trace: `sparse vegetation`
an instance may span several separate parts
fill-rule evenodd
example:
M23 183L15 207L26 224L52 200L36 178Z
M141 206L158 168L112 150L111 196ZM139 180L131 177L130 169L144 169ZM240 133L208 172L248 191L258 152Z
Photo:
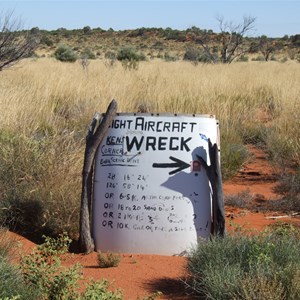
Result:
M63 267L61 255L65 254L71 241L66 234L62 234L56 239L45 237L45 242L37 247L32 253L21 258L21 270L25 281L30 289L32 288L37 294L39 299L55 299L59 300L66 299L80 299L84 300L93 299L99 299L122 300L122 294L118 289L114 292L108 290L108 281L104 280L100 282L91 281L87 284L84 292L81 292L78 283L81 278L80 271L81 266L78 263L71 267Z
M82 58L89 59L96 59L96 56L90 48L86 48L82 51L81 56Z
M300 253L299 230L291 226L287 227L279 226L268 230L258 235L249 235L242 232L224 239L218 238L213 238L209 243L200 243L197 248L193 250L188 259L188 269L191 275L191 280L188 285L198 294L206 299L294 299L299 299L300 291Z
M104 268L117 267L119 264L121 260L121 256L118 254L110 252L106 253L98 252L97 259L98 257L98 265L100 268Z
M225 197L225 204L231 206L236 207L249 209L252 207L253 201L253 196L248 192L250 191L244 191L235 195L232 195Z
M117 60L121 61L122 64L125 69L137 69L138 65L138 62L141 61L145 60L145 56L143 53L139 53L132 47L124 47L119 50L117 56Z
M15 242L6 237L6 229L0 226L0 299L18 299L23 300L30 299L36 299L36 295L35 291L27 287L25 282L23 279L22 274L18 267L11 264L10 259L13 251L16 247L16 242Z

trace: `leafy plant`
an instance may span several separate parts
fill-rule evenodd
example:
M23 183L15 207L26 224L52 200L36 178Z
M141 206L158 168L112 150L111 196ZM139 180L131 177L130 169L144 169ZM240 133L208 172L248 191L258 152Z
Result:
M16 266L12 265L9 259L12 252L16 245L15 243L6 237L6 230L0 227L0 299L5 299L9 300L18 299L25 299L23 300L32 299L36 299L36 295L35 291L27 287L23 279L22 274Z
M1 258L0 261L0 299L21 299L25 300L30 299L37 299L35 290L28 287L24 281L22 275L18 269L14 266L5 258Z
M121 260L121 259L120 255L116 254L111 252L107 253L98 252L98 257L97 255L98 260L98 264L100 268L104 268L117 267L119 264Z
M157 291L148 296L146 296L142 298L138 297L138 299L136 300L154 300L158 298L163 295L163 293L159 291Z
M123 296L121 291L117 290L113 292L108 290L109 286L109 284L107 280L102 280L101 282L97 281L90 281L87 286L84 293L79 299L82 300L122 300Z
M21 258L21 268L24 279L27 284L38 293L38 299L61 300L81 299L82 300L96 299L118 300L122 300L122 294L118 289L114 292L108 290L108 281L104 280L100 282L95 281L91 281L87 284L84 292L80 293L78 282L82 277L80 272L81 266L78 264L68 268L62 266L62 260L61 255L66 253L69 245L71 241L67 235L63 233L56 239L45 237L45 242L41 245L40 245L30 254Z
M56 239L45 237L45 243L39 246L30 254L21 258L21 268L25 281L29 286L38 291L39 296L43 299L76 299L77 291L78 287L77 282L80 278L79 272L80 266L77 264L69 268L62 267L60 255L66 253L70 240L64 233Z

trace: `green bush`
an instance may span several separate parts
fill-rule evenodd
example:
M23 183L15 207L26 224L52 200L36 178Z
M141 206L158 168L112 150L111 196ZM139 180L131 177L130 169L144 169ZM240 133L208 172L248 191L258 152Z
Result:
M253 61L265 61L265 58L261 55L259 55L251 59Z
M202 63L209 63L213 60L211 58L204 50L193 47L191 47L187 49L184 55L183 60L189 61L196 65L201 62ZM213 58L217 61L217 57Z
M22 275L19 269L11 264L5 257L0 257L0 299L17 299L24 300L33 299L31 300L37 299L36 291L28 287L23 279Z
M122 297L122 293L119 289L113 292L108 290L109 286L109 284L107 280L103 280L100 282L94 281L90 281L87 286L84 293L79 299L80 300L122 300L123 296Z
M238 57L237 61L240 62L248 62L249 58L247 55L242 55Z
M287 228L280 227L268 230L257 236L251 235L247 235L243 232L226 238L214 238L210 241L201 243L189 255L187 268L191 276L190 286L200 295L208 299L273 299L299 299L300 291L300 248L299 231L291 226Z
M62 234L56 239L45 237L45 242L41 245L40 245L30 254L21 258L21 268L24 279L28 286L37 292L40 299L64 300L79 299L85 300L92 299L122 300L122 293L118 290L114 292L108 290L108 282L104 280L100 282L90 281L86 286L85 292L81 293L78 282L82 277L80 271L81 266L78 264L68 268L62 266L61 254L65 254L71 241L66 234Z
M183 60L189 61L196 65L198 64L200 60L200 56L202 55L202 51L200 49L193 47L191 47L187 49L184 55Z
M90 48L86 48L82 51L81 56L83 58L92 59L96 59L96 56Z
M77 55L69 46L65 45L60 45L56 50L54 53L55 58L60 61L65 62L75 62L77 59Z
M49 37L48 35L44 34L41 36L40 43L41 44L43 44L49 47L52 46L53 46L54 43L53 42Z
M119 50L117 54L117 60L121 61L122 64L125 69L137 69L138 65L138 62L142 61L146 59L145 55L142 53L137 52L133 47L124 47Z
M25 282L19 269L15 266L13 266L9 260L9 258L12 254L13 249L16 247L16 242L12 242L6 235L5 229L0 226L0 299L6 299L10 300L15 299L25 299L23 300L32 299L37 299L35 291L27 287Z
M125 47L123 48L122 48L118 51L117 58L120 61L128 60L131 61L142 61L146 59L145 55L142 53L137 52L133 47Z

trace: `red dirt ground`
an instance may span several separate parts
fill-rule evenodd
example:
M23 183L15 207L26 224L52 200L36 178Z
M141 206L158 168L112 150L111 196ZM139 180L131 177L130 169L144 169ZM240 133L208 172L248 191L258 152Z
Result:
M88 255L76 254L68 256L66 264L71 265L77 262L83 266L83 275L86 282L89 278L100 279L107 278L114 288L120 288L124 294L124 299L128 299L137 300L150 295L157 291L161 291L164 294L158 299L172 299L176 300L193 299L193 296L185 296L184 279L187 275L185 271L186 258L183 257L151 255L137 255L123 254L119 267L104 269L97 268L97 254L93 253ZM225 195L235 195L244 191L251 195L258 205L262 202L279 198L274 189L278 183L276 181L276 170L270 166L263 151L252 146L248 147L253 156L251 160L238 174L233 180L224 183L224 191ZM226 207L226 217L227 231L231 232L236 225L252 229L261 230L266 226L279 220L266 218L277 214L271 213L252 212L231 207ZM9 237L20 241L23 251L28 252L36 245L22 237L12 233L8 233ZM280 219L286 222L296 222L300 224L300 218L295 218L288 217Z

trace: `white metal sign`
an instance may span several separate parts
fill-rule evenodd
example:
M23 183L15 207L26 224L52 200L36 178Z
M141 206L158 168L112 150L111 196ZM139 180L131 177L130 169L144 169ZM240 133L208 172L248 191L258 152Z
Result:
M198 237L206 238L210 235L211 227L211 197L209 184L205 171L201 166L196 155L200 156L209 162L208 153L208 138L214 143L219 143L217 120L211 116L127 114L121 114L114 119L106 137L98 149L95 166L93 216L93 233L97 250L117 252L172 255L181 253L197 243Z

